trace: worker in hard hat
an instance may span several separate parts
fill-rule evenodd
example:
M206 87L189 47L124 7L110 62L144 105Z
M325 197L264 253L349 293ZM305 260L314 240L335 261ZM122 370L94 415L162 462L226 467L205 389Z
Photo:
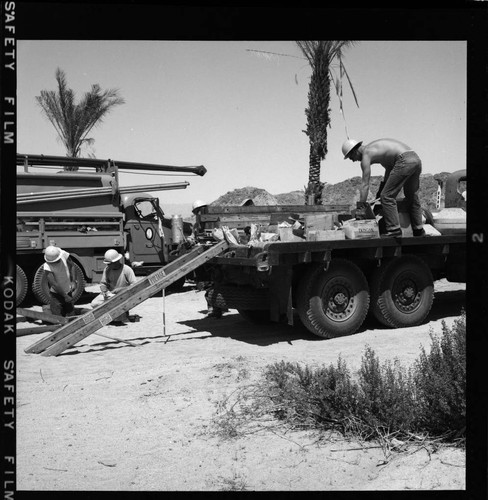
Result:
M46 275L49 286L50 306L51 314L65 317L74 313L73 293L77 285L76 275L74 265L69 253L57 246L48 246L44 251L44 258L45 262L43 268Z
M199 212L203 207L207 207L207 203L201 200L197 200L193 203L192 208L192 212L195 214Z
M201 214L206 212L206 209L208 205L207 203L201 200L196 200L193 204L192 208L192 212L196 218L193 228L195 239L202 231ZM217 306L211 304L208 298L209 292L209 287L211 286L211 282L202 283L205 290L205 297L207 304L207 317L211 317L219 319L221 318L224 311L223 309Z
M123 262L123 255L118 252L114 249L108 249L104 255L104 261L106 268L104 269L100 283L100 289L101 293L91 302L92 307L97 307L107 300L114 296L125 288L137 282L135 274L132 268ZM129 312L127 311L113 320L116 323L124 323L128 321L129 317Z
M362 212L366 212L368 206L367 201L369 189L372 164L381 164L385 169L384 179L376 196L380 198L382 206L386 232L383 237L402 237L396 198L399 192L403 188L405 200L410 217L412 229L414 236L426 236L423 226L422 213L419 196L419 190L420 174L422 170L422 163L417 153L404 143L393 139L378 139L366 145L352 139L347 139L342 146L342 151L345 159L349 159L354 162L360 161L362 172L362 180L360 190L360 198L357 204L356 218L360 218Z
M192 206L192 212L195 216L195 222L193 226L193 233L196 239L202 230L201 215L205 212L207 207L207 203L201 200L196 200Z

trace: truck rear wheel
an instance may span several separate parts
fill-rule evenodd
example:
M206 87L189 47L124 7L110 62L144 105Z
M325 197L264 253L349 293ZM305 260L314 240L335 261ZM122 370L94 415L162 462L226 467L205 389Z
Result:
M49 286L46 275L43 268L43 263L37 270L33 279L32 288L33 293L37 300L43 304L49 304L50 302ZM77 286L73 293L73 302L77 302L83 293L85 288L85 281L83 272L79 266L75 263L73 263L77 282Z
M312 294L311 290L315 280L319 274L323 272L323 269L319 267L313 266L314 267L309 267L301 278L296 293L296 300L299 317L304 326L314 334L314 327L309 318L308 313L310 306L310 301Z
M405 255L394 259L376 269L372 277L372 312L376 319L386 326L398 328L419 325L424 321L431 309L433 301L433 278L430 269L422 259L414 255Z
M327 271L318 268L304 276L304 281L298 292L304 294L298 296L298 312L303 323L311 332L320 337L329 338L353 334L359 329L367 314L370 300L368 284L366 278L360 268L352 262L342 259L336 259L331 261Z
M22 303L26 296L28 291L28 280L26 274L22 268L18 265L16 265L16 306L18 306Z

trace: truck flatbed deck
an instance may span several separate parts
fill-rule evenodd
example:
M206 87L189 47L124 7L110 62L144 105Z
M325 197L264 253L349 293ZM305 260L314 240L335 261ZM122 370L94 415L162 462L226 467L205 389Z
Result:
M466 234L419 237L387 238L376 238L366 239L318 241L288 242L268 242L253 246L245 245L230 246L225 255L213 258L211 262L215 264L252 266L260 267L266 260L269 266L282 265L287 265L293 262L311 262L318 259L322 261L326 253L330 254L335 251L348 251L357 252L361 251L363 258L371 258L396 257L402 255L402 248L408 253L426 252L447 255L451 245L462 246L466 243Z

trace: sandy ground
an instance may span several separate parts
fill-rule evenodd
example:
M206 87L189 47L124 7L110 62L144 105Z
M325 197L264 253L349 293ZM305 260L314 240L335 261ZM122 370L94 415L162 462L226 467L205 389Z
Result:
M465 490L465 452L455 448L409 447L402 452L374 447L375 443L354 443L337 436L322 437L305 431L292 431L277 422L272 427L250 422L242 423L232 431L232 421L227 421L227 427L218 424L222 402L255 385L266 365L282 360L317 366L335 364L340 354L351 370L358 368L366 345L371 346L381 360L399 358L405 366L417 358L422 344L428 349L430 344L429 332L440 333L442 319L450 326L458 316L465 302L464 285L438 281L436 285L436 298L428 322L415 328L390 330L368 321L356 335L324 341L302 329L279 325L256 326L247 322L234 310L219 319L205 318L206 306L203 294L186 285L183 291L165 296L153 297L130 311L141 316L140 322L121 327L107 325L99 332L137 343L134 347L93 334L56 358L24 353L25 349L47 333L17 338L17 490L206 491L233 490L270 491L341 490ZM88 293L78 306L91 300Z

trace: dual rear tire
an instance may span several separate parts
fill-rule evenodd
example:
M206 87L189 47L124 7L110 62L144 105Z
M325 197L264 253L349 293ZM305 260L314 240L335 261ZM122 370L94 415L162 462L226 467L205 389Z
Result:
M371 280L371 313L383 325L394 328L406 327L419 325L427 318L433 303L434 291L432 274L430 269L420 257L413 255L405 255L396 259L391 260L375 270Z
M321 267L314 267L307 270L297 287L297 309L300 318L305 327L315 335L325 338L331 338L353 334L358 331L370 310L374 317L383 325L393 328L416 326L422 323L429 314L433 301L433 280L431 270L420 257L413 255L406 255L388 261L373 272L369 285L364 273L356 264L344 259L335 259L331 261L327 272Z
M356 264L343 259L336 259L331 261L327 271L321 267L311 268L305 274L300 282L297 292L297 307L299 316L305 327L315 335L325 338L332 338L351 334L356 332L362 324L368 312L370 297L368 283L364 274Z

